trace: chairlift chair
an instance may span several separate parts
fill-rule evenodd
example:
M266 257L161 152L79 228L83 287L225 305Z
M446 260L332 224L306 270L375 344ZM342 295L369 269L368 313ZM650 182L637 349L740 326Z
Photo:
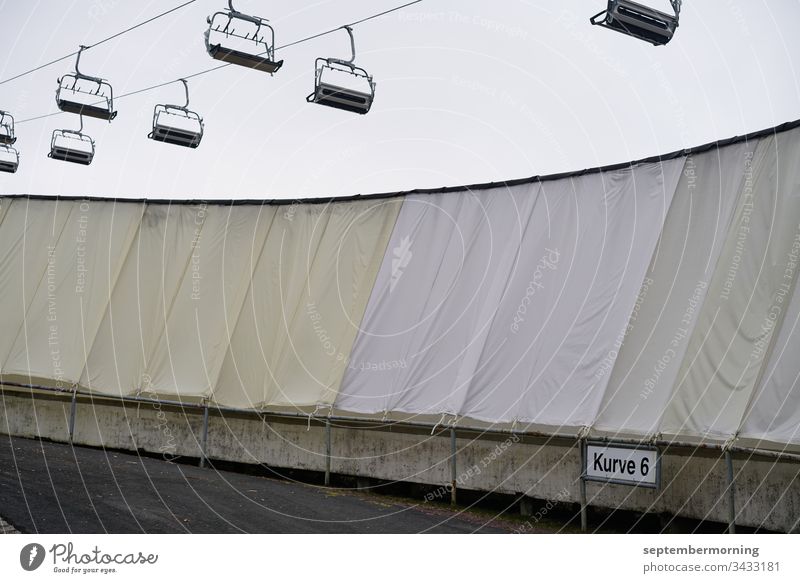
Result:
M274 51L274 29L269 25L267 20L260 17L248 15L238 11L233 6L232 0L228 0L229 10L219 11L215 13L207 19L209 26L204 35L206 49L209 55L215 59L272 74L279 70L284 60L276 61ZM223 36L229 42L226 47L220 42L215 43L212 39L212 32ZM252 29L248 32L236 33L236 25L243 25Z
M61 111L110 121L116 117L117 112L113 110L113 90L110 84L103 79L82 74L79 70L79 63L82 51L87 47L81 46L78 52L75 67L75 73L67 74L58 79L58 87L56 93L56 103Z
M188 109L189 101L188 82L184 79L180 79L184 86L186 98L185 105L181 106L168 104L159 104L154 107L153 130L148 134L148 138L162 142L186 147L195 148L200 144L203 135L204 127L203 121L199 114Z
M19 164L19 154L17 150L10 145L4 143L0 145L0 172L13 173L17 171Z
M317 58L315 64L315 91L307 97L307 102L316 103L360 114L366 114L370 109L374 99L376 84L366 70L354 64L356 54L353 34L351 26L346 26L342 28L350 35L352 57L348 60L333 58ZM339 74L348 75L362 85L363 89L350 88L331 82L327 78Z
M51 149L48 156L53 159L85 165L91 164L95 153L95 145L92 138L82 133L83 129L83 119L81 115L81 124L79 130L69 130L65 129L55 130L52 135L51 144Z
M16 139L14 125L14 118L10 113L0 110L0 144L11 145L15 143Z
M666 45L672 38L678 26L681 4L681 0L669 0L675 14L668 14L644 5L628 0L608 0L608 5L606 10L597 14L590 19L591 24L602 26L641 40L651 43L655 46Z

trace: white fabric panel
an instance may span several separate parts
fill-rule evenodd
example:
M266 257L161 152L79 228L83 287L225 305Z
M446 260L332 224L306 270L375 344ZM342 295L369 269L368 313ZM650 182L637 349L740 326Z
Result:
M140 223L142 206L137 204L76 201L69 203L71 211L51 258L52 262L39 284L27 312L25 325L18 335L6 363L5 371L9 374L17 374L53 380L58 383L71 384L78 382L116 281L119 271ZM47 222L47 210L34 221Z
M777 258L784 267L782 279L773 303L772 312L775 316L785 315L758 389L745 417L740 432L740 436L788 444L800 444L800 357L800 293L797 289L798 270L800 270L800 221L796 221L797 228L789 246L783 249L785 256ZM797 162L800 151L800 131L795 130L784 136L779 136L776 141L779 166L776 186L796 203L800 198L800 166Z
M402 201L403 200L360 201L327 205L296 205L280 208L257 265L214 394L214 401L225 405L242 407L327 405L332 403L340 384L348 358Z
M0 336L0 370L5 374L5 366L10 352L19 334L24 332L23 323L30 304L41 281L46 278L49 262L56 259L56 252L50 253L50 249L55 247L72 209L73 203L17 199L10 203L3 200L5 213L0 231L0 296L2 303L0 314L0 329L4 331Z
M557 428L587 426L593 422L618 351L621 340L683 167L683 158L660 164L647 164L628 169L545 183L542 194L547 205L538 205L523 242L524 268L514 273L485 348L486 359L473 379L462 413L483 420L518 421ZM510 327L525 297L531 298L524 321L516 334ZM541 265L556 258L551 251L558 251L558 264L540 277L541 289L533 285Z
M519 245L541 188L537 183L507 189L503 188L467 193L408 196L400 213L371 297L336 403L337 408L359 412L402 411L412 413L459 413L464 392L482 351L482 343L504 291L507 279L519 259Z
M146 371L151 383L150 390L158 394L188 397L209 397L216 383L229 343L230 336L236 324L258 255L262 248L275 209L249 206L220 206L196 207L196 213L206 215L191 244L191 257L166 317L166 324L151 356Z
M792 289L781 291L788 257L800 225L800 199L797 188L797 161L800 157L800 144L795 131L763 139L759 144L753 161L752 176L747 176L730 231L681 367L675 392L666 410L661 427L663 433L722 439L732 436L738 429L771 345L773 336L783 317L778 298Z
M676 185L683 161L675 160L662 165L650 164L630 169L561 180L459 196L447 195L409 197L405 203L376 284L336 407L364 413L391 410L413 413L451 413L489 421L524 421L555 425L582 425L591 423L613 362L617 337L624 329Z
M666 404L670 397L684 354L730 226L732 216L744 179L746 165L750 164L757 141L742 143L688 157L658 244L635 304L623 345L620 350L594 427L601 431L630 433L646 436L656 432Z
M187 272L191 273L192 242L199 236L206 214L201 206L151 204L146 206L139 230L124 264L107 310L88 359L80 384L98 392L127 395L151 389L149 380L145 374L150 356L154 353L156 343L163 335L167 314L177 295L178 288Z

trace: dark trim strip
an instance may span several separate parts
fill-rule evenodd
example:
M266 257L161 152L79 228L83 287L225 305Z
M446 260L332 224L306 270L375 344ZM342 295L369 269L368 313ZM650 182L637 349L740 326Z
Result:
M116 198L110 197L13 194L6 195L0 194L0 199L28 198L38 200L91 201L106 202L163 204L190 205L206 204L210 206L261 205L322 204L350 201L393 198L417 194L432 194L475 191L549 181L623 169L642 164L662 162L684 156L693 155L734 144L748 141L788 131L800 127L800 119L770 128L682 150L632 161L574 171L502 181L448 187L419 189L362 195L362 194L334 197L287 199L170 199L144 198Z

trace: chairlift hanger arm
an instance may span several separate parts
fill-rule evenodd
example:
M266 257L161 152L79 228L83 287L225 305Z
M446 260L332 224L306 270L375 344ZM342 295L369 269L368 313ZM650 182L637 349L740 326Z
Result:
M77 53L75 67L75 72L77 78L95 81L99 84L103 83L104 79L87 75L82 74L79 69L79 65L82 52L89 47L82 45L81 44L79 50Z
M329 62L347 66L351 68L351 69L355 68L354 62L356 57L356 52L355 45L354 36L351 25L345 25L340 28L344 30L348 33L350 39L351 51L351 57L348 61L347 59L331 58L327 59Z

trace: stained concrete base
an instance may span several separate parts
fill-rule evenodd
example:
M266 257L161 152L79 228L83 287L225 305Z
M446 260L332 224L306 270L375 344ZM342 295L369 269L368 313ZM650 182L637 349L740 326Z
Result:
M539 499L579 503L580 452L575 441L482 434L459 430L455 460L458 488L528 496ZM451 444L448 430L431 436L429 431L395 425L379 428L332 422L330 472L385 481L399 481L441 486L439 500L448 500L451 477ZM660 490L587 482L587 498L590 506L683 516L694 519L727 522L729 510L725 462L718 452L672 448L663 452ZM201 456L202 414L198 409L125 403L116 400L78 398L74 444L162 454L166 456ZM212 459L322 472L326 469L325 423L315 420L277 418L210 413L206 456ZM736 524L744 526L786 532L797 529L800 515L800 464L740 456L734 457ZM0 392L0 432L10 435L68 441L70 397L5 389Z

